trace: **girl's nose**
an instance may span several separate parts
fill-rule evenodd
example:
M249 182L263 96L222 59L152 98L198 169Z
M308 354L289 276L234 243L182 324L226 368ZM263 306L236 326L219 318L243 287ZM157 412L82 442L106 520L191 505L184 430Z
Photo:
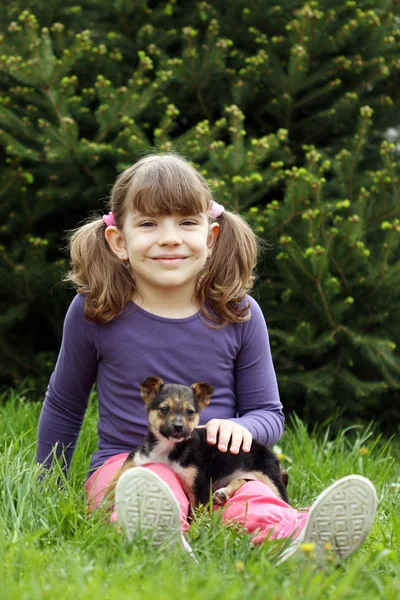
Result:
M161 247L161 245L177 245L182 243L181 235L178 228L172 224L165 224L160 230L158 243Z

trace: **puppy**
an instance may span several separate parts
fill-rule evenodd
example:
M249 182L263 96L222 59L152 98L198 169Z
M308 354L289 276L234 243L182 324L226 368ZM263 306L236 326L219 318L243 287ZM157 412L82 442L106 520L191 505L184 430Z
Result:
M281 468L276 455L264 445L253 439L250 453L241 451L235 455L229 452L223 453L216 446L206 443L206 429L197 427L201 412L209 403L214 390L210 385L201 382L195 383L190 387L177 384L164 384L160 378L149 377L140 383L141 395L145 403L149 419L149 431L142 446L132 452L111 482L108 492L112 492L122 472L130 468L152 462L159 462L169 465L179 477L192 507L209 503L211 494L214 504L223 504L248 480L257 480L266 483L277 496L288 502L286 487L287 475Z

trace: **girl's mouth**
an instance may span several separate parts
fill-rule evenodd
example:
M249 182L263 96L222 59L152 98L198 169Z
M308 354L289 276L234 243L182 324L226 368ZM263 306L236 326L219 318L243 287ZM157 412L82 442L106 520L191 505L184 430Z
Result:
M158 256L151 259L161 263L169 265L178 264L187 258L186 256Z

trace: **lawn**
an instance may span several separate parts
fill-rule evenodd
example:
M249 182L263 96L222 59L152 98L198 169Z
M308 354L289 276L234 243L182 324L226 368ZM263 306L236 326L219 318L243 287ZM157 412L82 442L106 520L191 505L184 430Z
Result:
M9 394L0 399L0 492L0 600L74 600L99 598L124 600L188 598L192 600L243 600L249 598L253 600L374 599L400 599L400 446L397 440L384 440L373 427L353 427L341 430L333 436L327 426L317 431L308 430L300 420L291 419L279 445L284 455L282 462L290 472L289 495L293 506L308 506L327 485L342 476L355 472L370 478L377 488L379 503L373 530L365 543L349 560L338 566L328 560L317 564L308 553L301 551L280 566L276 565L276 548L271 541L253 549L245 532L221 526L218 515L200 511L188 535L200 564L196 564L178 546L153 549L144 538L129 543L100 517L87 517L85 510L83 485L90 455L96 445L96 407L92 401L85 420L68 481L59 488L56 471L41 484L38 480L38 468L35 464L35 440L40 404L27 403L21 395Z

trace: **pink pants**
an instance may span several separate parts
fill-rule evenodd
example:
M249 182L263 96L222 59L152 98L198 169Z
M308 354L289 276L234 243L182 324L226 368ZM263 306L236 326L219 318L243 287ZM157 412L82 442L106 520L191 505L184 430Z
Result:
M279 539L289 537L296 538L305 525L308 517L307 511L300 513L275 495L267 485L258 481L248 481L240 488L224 506L222 520L227 523L234 521L243 526L247 532L253 534L252 543L262 543L267 536L271 539ZM110 458L98 469L87 480L85 488L89 513L98 508L104 497L105 490L116 472L126 460L128 453L123 453ZM190 527L187 519L189 512L189 501L183 490L180 480L170 467L161 463L148 463L146 467L161 477L168 485L177 499L180 507L182 531L187 531ZM110 513L110 521L115 522L117 518L115 510Z

